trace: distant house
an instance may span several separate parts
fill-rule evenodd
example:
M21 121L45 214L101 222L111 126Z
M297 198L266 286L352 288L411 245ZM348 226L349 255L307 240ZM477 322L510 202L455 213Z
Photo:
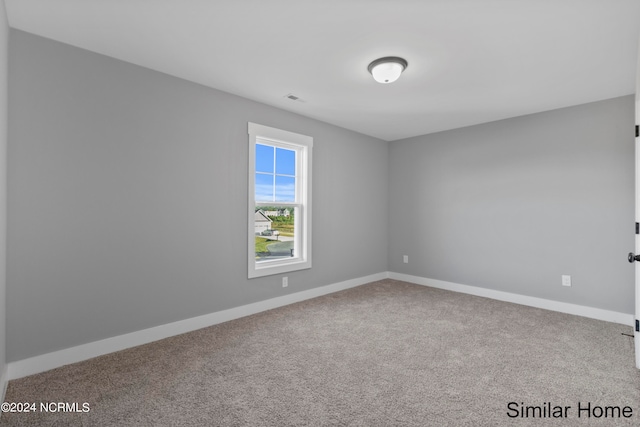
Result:
M280 210L276 210L264 211L265 215L270 216L276 217L283 216L287 217L290 216L290 211L287 209L278 209Z
M272 221L263 210L259 210L255 212L254 220L255 228L255 234L258 235L262 233L263 231L271 229Z

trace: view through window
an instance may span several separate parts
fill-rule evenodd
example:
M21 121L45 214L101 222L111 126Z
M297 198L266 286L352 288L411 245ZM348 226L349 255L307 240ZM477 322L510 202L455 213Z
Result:
M251 178L250 176L249 277L254 277L306 268L310 268L310 166L312 138L255 124L249 124Z
M297 207L296 200L296 151L262 143L256 143L255 150L255 223L256 239L255 248L256 262L260 262L291 257L295 257L296 233L295 220Z

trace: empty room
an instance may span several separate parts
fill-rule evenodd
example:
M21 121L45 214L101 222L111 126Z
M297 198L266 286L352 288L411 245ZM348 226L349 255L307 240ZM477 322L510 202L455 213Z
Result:
M637 101L640 4L639 0L127 0L0 0L0 426L640 426L640 297L640 251Z

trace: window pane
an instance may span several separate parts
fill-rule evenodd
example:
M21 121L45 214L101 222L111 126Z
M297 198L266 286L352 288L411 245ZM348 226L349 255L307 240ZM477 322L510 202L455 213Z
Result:
M281 148L276 148L276 174L283 175L295 175L295 151Z
M296 209L288 207L269 206L259 209L255 214L255 252L256 262L264 262L272 260L287 259L297 256L295 252L295 213Z
M295 202L295 177L280 176L276 176L275 189L275 200L279 202Z
M255 175L255 201L274 201L274 192L273 175L257 173Z
M274 147L260 144L256 144L256 154L255 158L256 166L256 172L274 173Z

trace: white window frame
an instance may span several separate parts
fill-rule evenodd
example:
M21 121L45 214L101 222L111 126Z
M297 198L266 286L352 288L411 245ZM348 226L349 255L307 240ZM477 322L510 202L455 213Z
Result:
M253 278L284 273L311 268L311 189L312 153L313 141L312 137L254 123L248 122L249 144L248 209L248 277ZM296 151L296 202L273 202L272 205L293 207L297 209L294 232L296 249L293 258L256 262L255 245L255 208L261 204L255 202L255 160L256 144L264 144Z

